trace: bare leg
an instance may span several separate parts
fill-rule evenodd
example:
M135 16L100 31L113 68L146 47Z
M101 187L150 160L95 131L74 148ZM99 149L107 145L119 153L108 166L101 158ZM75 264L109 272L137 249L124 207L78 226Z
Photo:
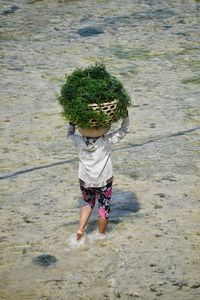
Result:
M106 229L106 227L108 223L108 219L100 218L99 219L98 224L99 228L99 232L100 234L104 234Z
M82 238L84 231L84 229L87 223L92 211L92 208L88 206L84 206L81 208L80 217L80 221L79 230L77 232L77 240L80 240Z

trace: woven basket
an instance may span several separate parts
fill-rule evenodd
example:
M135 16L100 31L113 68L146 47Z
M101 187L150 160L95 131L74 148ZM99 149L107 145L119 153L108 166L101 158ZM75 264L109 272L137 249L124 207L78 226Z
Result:
M90 127L94 127L105 126L109 125L114 122L118 121L118 119L116 115L116 111L118 102L117 100L113 100L112 102L107 102L100 104L92 103L94 104L89 104L88 106L92 107L92 109L98 112L103 111L106 115L108 117L107 121L103 124L99 122L94 119L90 120Z
M109 131L111 126L109 125L105 127L102 126L100 127L83 128L78 127L79 132L83 135L87 137L96 138L101 136L105 134Z

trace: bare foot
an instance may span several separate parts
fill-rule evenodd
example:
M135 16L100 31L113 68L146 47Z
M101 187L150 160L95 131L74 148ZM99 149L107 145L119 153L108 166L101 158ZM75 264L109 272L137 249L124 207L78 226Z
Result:
M99 239L101 240L107 238L107 235L104 233L99 233Z
M79 229L76 234L77 240L77 241L81 239L83 235L83 231Z

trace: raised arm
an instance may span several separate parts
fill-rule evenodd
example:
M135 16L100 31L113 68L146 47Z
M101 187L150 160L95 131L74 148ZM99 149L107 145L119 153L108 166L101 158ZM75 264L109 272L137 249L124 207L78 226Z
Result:
M70 138L75 132L75 125L73 123L69 122L68 127L67 125L66 136L69 140Z
M116 131L105 136L111 144L115 144L116 143L124 137L128 132L129 120L129 116L128 116L122 120L121 127L117 130Z
M77 148L81 145L82 141L82 137L76 134L75 133L75 124L74 124L70 122L69 123L67 127L66 134L66 138L72 142Z

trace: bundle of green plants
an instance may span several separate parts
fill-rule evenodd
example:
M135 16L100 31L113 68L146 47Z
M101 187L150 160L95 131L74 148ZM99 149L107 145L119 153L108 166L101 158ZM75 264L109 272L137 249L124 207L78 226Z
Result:
M96 111L89 105L95 103L100 106L104 103L111 102L117 99L117 106L115 112L116 116L116 120L118 120L125 117L127 113L127 108L131 102L130 98L126 92L121 82L107 71L104 64L98 63L85 68L79 68L74 71L70 75L66 77L66 80L63 85L58 99L63 110L62 115L69 121L83 128L90 127L90 120L96 120L100 127L108 123L108 115L105 114L103 110Z

